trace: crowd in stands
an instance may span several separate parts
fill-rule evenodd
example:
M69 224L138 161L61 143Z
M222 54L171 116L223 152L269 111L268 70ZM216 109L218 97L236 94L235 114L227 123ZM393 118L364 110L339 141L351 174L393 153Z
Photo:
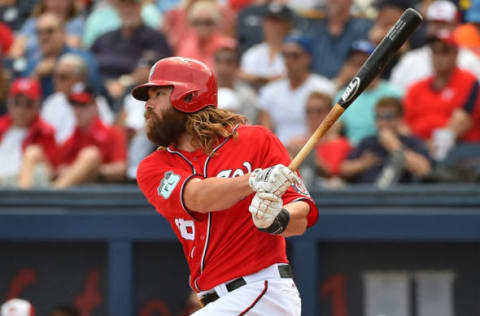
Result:
M218 80L219 107L246 115L250 124L263 125L275 132L293 158L342 94L359 69L406 8L414 7L424 15L424 22L394 57L329 131L302 165L301 172L309 187L339 187L354 183L367 183L383 188L399 183L466 182L480 181L480 0L462 1L378 0L4 0L0 4L0 187L21 187L64 188L81 184L134 182L139 161L155 149L146 136L144 125L144 104L129 95L132 88L148 79L150 67L159 59L170 56L182 56L201 60L214 70Z

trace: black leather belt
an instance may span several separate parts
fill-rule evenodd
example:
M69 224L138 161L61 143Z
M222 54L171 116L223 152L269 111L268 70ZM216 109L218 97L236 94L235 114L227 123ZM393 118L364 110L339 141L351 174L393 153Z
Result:
M226 284L226 288L228 292L234 291L234 290L246 285L246 280L242 277L239 278L234 280ZM200 302L201 302L203 306L205 306L210 303L218 299L219 298L218 294L214 291L206 294L200 298ZM278 268L279 274L281 278L293 278L293 274L290 266L288 265L279 265Z

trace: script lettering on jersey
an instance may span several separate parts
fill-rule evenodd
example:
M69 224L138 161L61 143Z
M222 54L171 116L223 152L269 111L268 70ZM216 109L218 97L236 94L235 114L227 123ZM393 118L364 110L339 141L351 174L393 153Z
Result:
M159 185L157 189L158 195L163 197L164 199L168 199L176 186L179 182L181 178L180 176L176 174L172 171L167 171L164 176Z
M233 169L228 169L220 171L215 177L232 178L242 176L247 173L249 173L252 171L252 167L250 162L243 162L242 167L243 165L243 168Z

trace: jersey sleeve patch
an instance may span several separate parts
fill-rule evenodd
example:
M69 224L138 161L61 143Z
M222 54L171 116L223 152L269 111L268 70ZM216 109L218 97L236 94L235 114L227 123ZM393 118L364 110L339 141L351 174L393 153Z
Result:
M164 199L168 199L179 182L180 182L181 176L176 174L172 171L170 170L165 173L157 189L158 195L164 198Z
M299 176L299 180L297 183L293 183L292 186L295 191L296 192L300 194L304 195L308 197L311 197L308 191L308 190L305 185L302 178L300 177Z

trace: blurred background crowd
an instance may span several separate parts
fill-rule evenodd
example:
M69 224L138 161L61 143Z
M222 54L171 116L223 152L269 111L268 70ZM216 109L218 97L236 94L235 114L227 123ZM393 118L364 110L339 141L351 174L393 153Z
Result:
M169 56L182 56L200 59L215 71L219 86L219 106L246 115L251 124L263 125L275 132L293 157L320 123L363 63L406 8L414 7L424 15L424 22L387 66L380 77L374 80L321 141L303 165L301 171L309 188L336 188L355 183L367 183L382 188L397 184L417 182L480 182L480 0L437 1L403 0L40 0L0 0L0 187L40 187L63 188L81 184L135 182L137 164L154 149L144 132L143 104L128 94L134 86L147 81L150 68L158 59Z

